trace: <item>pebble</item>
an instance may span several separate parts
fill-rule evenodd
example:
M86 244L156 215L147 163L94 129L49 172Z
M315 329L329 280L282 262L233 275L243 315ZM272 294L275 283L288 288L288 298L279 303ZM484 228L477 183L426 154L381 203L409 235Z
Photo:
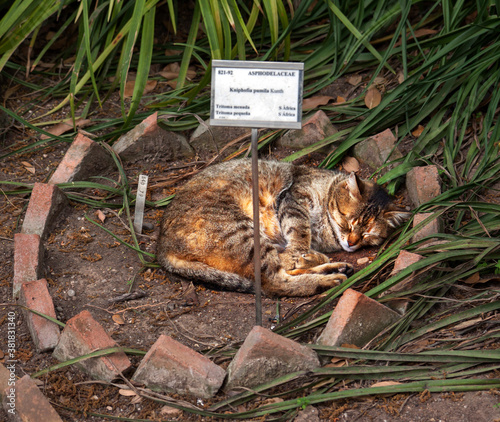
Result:
M63 308L61 306L57 306L56 309L58 312L63 312Z
M149 222L144 222L142 226L143 229L146 230L153 230L154 228L154 224Z
M76 293L73 289L69 289L67 292L67 295L70 297L74 297Z
M360 258L357 260L357 264L360 265L364 265L370 262L370 259L367 257L362 257L364 258Z

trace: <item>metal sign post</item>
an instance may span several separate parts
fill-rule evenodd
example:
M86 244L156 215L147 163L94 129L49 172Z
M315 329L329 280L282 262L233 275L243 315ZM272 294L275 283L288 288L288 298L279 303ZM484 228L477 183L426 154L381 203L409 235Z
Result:
M227 126L248 127L252 128L251 144L252 164L252 188L254 235L254 263L256 314L256 325L262 325L261 286L260 226L259 217L258 143L258 128L295 129L301 129L303 77L304 63L213 60L212 65L211 111L210 124L214 126Z

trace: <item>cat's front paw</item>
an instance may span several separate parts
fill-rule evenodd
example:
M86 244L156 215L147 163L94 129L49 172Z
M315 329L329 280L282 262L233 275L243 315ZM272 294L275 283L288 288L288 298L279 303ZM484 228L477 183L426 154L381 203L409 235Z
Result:
M288 271L298 269L306 269L316 267L323 264L330 262L329 258L325 255L315 251L311 250L306 253L294 250L286 250L279 254L280 258L283 268Z

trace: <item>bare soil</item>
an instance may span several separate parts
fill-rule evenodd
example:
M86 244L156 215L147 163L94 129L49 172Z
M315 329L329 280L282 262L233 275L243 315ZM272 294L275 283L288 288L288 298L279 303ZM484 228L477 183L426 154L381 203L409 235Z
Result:
M254 295L214 290L206 286L183 283L171 277L159 268L144 269L136 252L120 243L88 219L94 220L128 243L132 243L125 216L119 209L95 209L77 202L71 202L45 244L45 274L59 319L64 322L85 309L89 310L95 318L121 346L147 351L161 333L170 336L198 351L233 349L244 339L255 323ZM500 419L500 411L496 406L500 401L498 391L458 394L402 395L336 402L317 406L320 421L404 421L489 422ZM191 414L183 413L168 417L162 416L162 405L151 401L136 401L121 395L115 386L91 382L79 369L65 368L40 377L40 386L65 422L109 420L92 414L104 414L131 418L185 420L208 420ZM0 362L5 361L6 343L6 314L13 309L16 314L17 334L17 375L32 374L57 363L50 353L36 353L21 310L13 306L12 291L14 234L20 231L29 199L28 195L21 194L14 196L0 195L0 294L4 303L0 308ZM175 188L213 157L198 157L191 162L168 163L150 159L124 165L129 181L136 184L139 173L148 174L150 180L149 199L155 200L175 192ZM69 145L59 145L0 161L0 179L29 183L46 181L57 166ZM274 325L277 312L281 321L288 321L318 301L318 296L309 298L263 299L263 325L268 328ZM142 250L154 253L157 233L163 210L146 209L145 221L152 227L139 237ZM377 249L366 249L352 254L336 253L334 260L351 262L357 271L367 264L358 265L358 259L366 257L372 260L377 253ZM2 146L4 150L27 135L14 129ZM143 296L136 299L113 303L113 299L130 292L143 292ZM270 149L266 155L280 158L290 152ZM321 157L313 154L300 161L315 165ZM219 353L216 362L225 367L230 359ZM105 197L105 192L88 191L84 194L94 197ZM118 181L118 173L111 171L106 176ZM98 210L105 215L104 223L99 220ZM135 368L141 359L131 356ZM29 163L36 171L32 174L25 163ZM0 421L7 418L0 409ZM221 393L212 402L220 401L223 397ZM403 191L400 202L406 206ZM3 184L2 189L12 189ZM211 401L202 404L209 407Z

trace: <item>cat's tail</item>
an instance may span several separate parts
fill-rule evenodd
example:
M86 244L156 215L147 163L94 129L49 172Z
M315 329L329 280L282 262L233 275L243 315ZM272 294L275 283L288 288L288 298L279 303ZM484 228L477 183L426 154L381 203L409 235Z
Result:
M169 272L187 279L205 282L224 289L246 293L254 293L254 282L237 274L220 270L203 263L195 261L190 261L179 258L171 254L159 254L157 258L160 264Z

